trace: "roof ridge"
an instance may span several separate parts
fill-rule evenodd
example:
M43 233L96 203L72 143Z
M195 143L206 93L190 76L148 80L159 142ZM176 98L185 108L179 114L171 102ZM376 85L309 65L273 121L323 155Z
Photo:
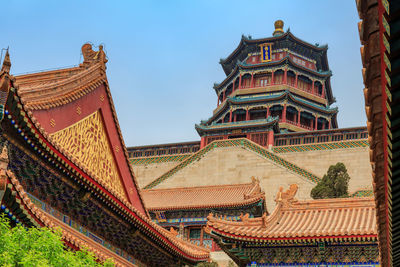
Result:
M242 186L251 186L254 184L251 182L249 183L245 183L239 184L241 183L233 184L213 185L197 186L189 187L184 187L164 188L159 188L143 189L140 191L145 192L160 192L173 191L180 190L185 191L183 190L191 191L195 191L201 189L207 189L214 188L218 189L223 188L229 188Z

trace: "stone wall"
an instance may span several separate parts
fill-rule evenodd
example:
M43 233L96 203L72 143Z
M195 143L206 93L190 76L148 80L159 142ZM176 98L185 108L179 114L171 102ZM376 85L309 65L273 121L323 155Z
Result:
M172 168L179 164L179 162L169 161L171 162L155 163L146 164L138 165L132 165L132 166L139 188L142 188Z
M359 147L355 148L336 149L328 150L309 151L299 152L278 153L278 155L295 164L310 171L321 178L327 171L330 165L334 165L338 162L344 163L350 176L349 189L350 193L354 192L360 189L365 189L367 188L372 190L372 169L369 160L369 147Z

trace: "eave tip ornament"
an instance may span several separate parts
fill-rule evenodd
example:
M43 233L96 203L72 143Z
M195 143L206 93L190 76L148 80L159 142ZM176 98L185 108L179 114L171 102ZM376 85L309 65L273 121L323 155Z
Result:
M276 20L274 24L275 28L275 31L273 32L273 36L275 36L273 37L281 35L285 32L283 30L284 22L281 20L277 20L277 22Z

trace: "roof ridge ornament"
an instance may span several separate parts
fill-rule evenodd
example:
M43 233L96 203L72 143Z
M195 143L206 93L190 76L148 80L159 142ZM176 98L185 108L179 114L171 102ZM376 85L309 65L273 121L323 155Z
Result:
M283 187L281 186L277 195L275 199L275 202L277 202L277 204L282 204L283 207L288 207L299 200L295 199L295 196L298 190L298 185L296 184L291 184L289 188L284 193L283 191Z
M4 58L1 70L1 72L5 71L4 72L8 73L10 72L11 64L9 53L8 48L6 51L5 58Z
M86 67L86 68L90 66L95 63L99 62L103 64L107 63L108 61L105 53L103 49L103 45L99 45L99 50L94 52L92 44L88 43L85 43L82 47L81 49L84 60L81 66Z

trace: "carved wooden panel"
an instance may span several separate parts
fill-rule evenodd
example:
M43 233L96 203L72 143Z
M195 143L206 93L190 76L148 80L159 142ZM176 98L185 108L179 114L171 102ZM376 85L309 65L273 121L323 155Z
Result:
M100 111L96 111L96 112L68 127L54 133L51 136L55 142L61 146L72 156L76 159L91 172L95 179L100 182L107 185L112 188L123 197L126 198L123 187L112 152L112 148L108 140Z

